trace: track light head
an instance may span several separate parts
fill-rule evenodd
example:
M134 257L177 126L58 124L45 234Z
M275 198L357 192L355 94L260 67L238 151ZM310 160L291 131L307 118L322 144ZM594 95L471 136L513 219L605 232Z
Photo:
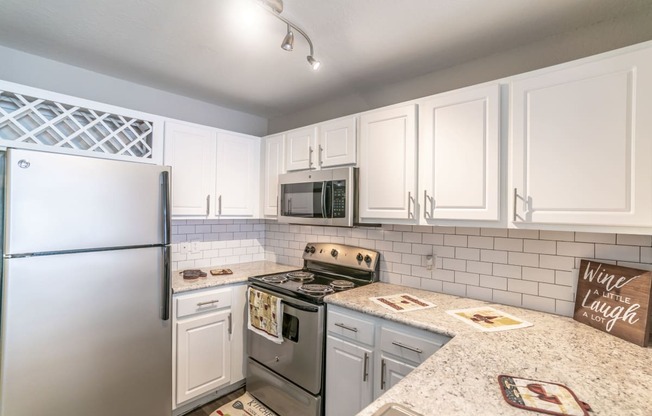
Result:
M307 56L307 58L308 64L310 64L313 70L317 70L320 68L321 64L321 62L317 60L311 55Z
M281 47L283 50L288 51L292 51L293 49L294 38L294 34L289 25L287 27L287 33L283 40Z

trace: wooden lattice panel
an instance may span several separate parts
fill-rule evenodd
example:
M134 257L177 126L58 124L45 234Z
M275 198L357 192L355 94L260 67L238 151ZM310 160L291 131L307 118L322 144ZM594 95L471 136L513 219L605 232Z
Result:
M0 91L0 139L20 143L26 143L54 147L146 159L152 159L153 124L152 122L44 99L36 98L7 91Z

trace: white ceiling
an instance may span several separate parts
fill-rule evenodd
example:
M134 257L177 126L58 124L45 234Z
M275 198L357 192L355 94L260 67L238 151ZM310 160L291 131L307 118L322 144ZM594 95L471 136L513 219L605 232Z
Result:
M0 44L105 74L269 118L277 117L354 92L368 91L376 86L399 81L533 42L546 37L649 8L649 0L286 0L283 15L305 30L315 44L315 55L323 64L319 71L312 71L306 61L308 46L296 32L295 51L290 53L279 48L286 29L284 24L253 4L253 0L0 0Z

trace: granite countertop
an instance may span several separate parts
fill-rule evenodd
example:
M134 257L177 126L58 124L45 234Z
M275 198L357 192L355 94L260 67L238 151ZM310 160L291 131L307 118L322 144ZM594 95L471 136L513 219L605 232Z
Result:
M579 399L590 404L593 410L590 415L652 415L652 348L643 348L597 330L568 318L534 311L382 283L369 285L325 297L327 303L344 307L453 337L454 338L396 385L360 412L357 416L370 416L383 405L391 402L400 403L424 415L530 415L537 414L508 405L504 400L497 382L497 376L503 374L563 384L573 390ZM489 305L533 323L533 327L499 332L481 332L445 313L446 310L473 307ZM409 293L437 304L436 308L403 313L392 312L370 301L369 297L397 294Z
M192 280L184 280L179 270L172 272L172 289L173 293L178 293L230 284L246 282L248 277L258 275L279 273L299 269L295 266L280 264L268 261L257 261L253 262L228 265L223 265L199 269L207 274L207 277L202 277ZM211 276L210 269L231 269L233 274L227 275Z

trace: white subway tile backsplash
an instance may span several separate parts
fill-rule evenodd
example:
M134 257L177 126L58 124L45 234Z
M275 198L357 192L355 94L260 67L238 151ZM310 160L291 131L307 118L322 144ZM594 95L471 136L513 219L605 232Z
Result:
M478 249L458 247L455 250L455 255L457 259L473 260L477 261L480 260L480 250Z
M551 283L555 282L555 270L544 269L532 267L522 267L522 279L527 280L540 282Z
M528 266L533 267L538 267L539 263L539 255L535 254L515 252L508 252L508 263L512 265Z
M537 230L515 229L509 229L508 232L508 236L511 238L536 239L540 238L539 237L539 231Z
M652 236L646 235L637 235L617 234L617 244L620 245L649 246L648 247L652 245Z
M508 290L511 292L522 293L534 295L538 294L539 283L530 281L526 281L521 279L508 279Z
M502 250L522 252L523 250L523 240L515 238L494 238L494 248L497 250Z
M444 235L444 245L448 246L461 247L467 247L468 241L468 237L463 235L453 235L448 234Z
M522 271L520 266L500 264L494 264L493 269L493 275L496 276L507 277L515 279L521 279L522 275L521 276Z
M533 240L527 239L524 240L523 251L528 253L549 254L556 254L557 248L557 241L537 240Z
M545 240L568 241L575 241L575 232L557 231L547 231L541 230L539 234L541 240Z
M489 249L493 249L493 238L489 237L469 236L468 241L468 247L470 248Z
M640 247L620 245L611 245L595 244L595 257L601 259L636 262L640 262Z
M348 228L279 224L273 221L257 220L174 220L173 225L173 268L180 269L252 261L265 259L301 267L303 248L307 242L331 242L351 244L381 251L380 276L381 281L544 311L572 317L577 279L577 269L582 258L652 270L652 236L639 236L596 233L498 229L467 227L441 227L398 225ZM196 253L179 253L179 242L200 241L200 250ZM433 269L426 268L425 257L435 254Z
M595 258L595 245L590 243L559 242L557 244L557 255L567 256L589 258Z

